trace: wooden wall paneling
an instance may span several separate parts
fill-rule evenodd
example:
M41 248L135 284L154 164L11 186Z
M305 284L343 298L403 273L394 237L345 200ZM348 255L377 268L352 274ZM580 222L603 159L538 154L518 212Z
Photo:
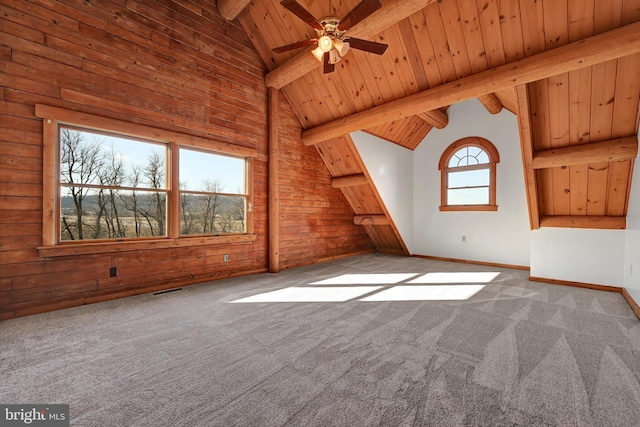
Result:
M606 206L605 215L612 216L626 216L628 201L628 191L630 187L630 180L632 173L632 161L626 160L624 161L615 161L609 162L609 172L607 184Z
M549 83L548 79L543 79L530 84L530 95L532 115L532 128L534 140L534 151L540 151L547 150L552 148L550 126L549 122L550 118L549 103Z
M569 86L568 73L547 78L548 86L550 144L552 148L563 147L569 145L569 125L570 121L569 106ZM553 195L554 193L554 215L570 215L570 195L571 191L570 180L570 170L566 165L561 167L552 169Z
M572 145L590 142L590 135L591 99L592 66L569 74L570 119L569 126L569 140ZM589 168L587 164L569 166L571 191L570 196L570 215L587 215L588 182Z
M515 88L510 88L512 89L507 89L496 92L495 93L504 108L505 108L516 115L518 110L517 103L517 98Z
M593 66L592 80L599 83L592 86L591 110L590 138L593 143L610 139L612 134L612 126L615 91L615 82L617 70L617 59ZM609 177L609 162L599 162L589 164L588 200L587 209L588 215L605 215L607 210L606 206L607 196L607 184Z
M177 3L170 0L90 3L73 0L57 0L55 9L45 0L27 2L8 0L0 5L4 20L0 32L0 95L4 101L0 107L0 121L5 129L0 137L0 180L7 183L0 198L2 230L20 230L0 237L0 317L4 318L214 279L266 270L267 261L267 147L266 90L262 78L265 69L239 25L223 22L212 3ZM39 189L42 184L42 121L33 118L34 103L61 107L209 138L255 148L259 158L252 162L254 178L254 231L259 235L252 241L236 244L189 246L133 251L115 255L72 255L47 259L39 257L36 247L42 244L43 202ZM304 152L306 168L289 168L291 183L298 193L310 192L296 183L312 182L318 202L303 204L302 212L325 225L309 228L303 237L316 241L314 256L328 258L371 249L371 243L352 222L353 212L341 192L330 186L331 175L324 169L315 149L300 144L300 124L289 108L286 119L297 123L293 127L287 122L284 133L287 146L296 146ZM315 261L292 256L287 267ZM119 277L106 277L111 266L118 267ZM285 215L295 215L296 204L289 202ZM222 263L222 254L229 254L231 263ZM60 283L63 278L73 278L73 283ZM327 225L328 220L339 225Z
M615 94L618 60L595 65L593 69L593 81L600 82L593 86L592 101L591 131L590 136L592 141L600 141L610 139L613 134L613 120L615 101ZM619 206L615 201L615 195L620 192L611 189L614 193L610 195L608 184L612 181L619 185L620 181L618 174L619 170L611 171L611 162L589 163L588 215L605 215L609 212L615 212L619 210ZM622 21L622 0L615 0L608 2L596 2L594 9L594 33L597 34L619 26ZM608 206L609 199L611 195L614 197L614 204L611 211Z
M296 17L285 19L285 16L292 16L287 10L275 2L266 1L262 2L256 2L242 14L238 18L246 32L252 40L268 69L272 70L293 57L303 53L295 51L275 54L270 48L284 45L308 38L313 35L312 29ZM287 28L287 31L270 31L270 28ZM261 25L253 25L258 21Z
M386 53L380 56L360 52L356 52L358 60L364 56L373 70L375 74L379 75L383 81L379 83L389 88L389 96L393 99L404 96L405 92L405 86L397 74L395 58L391 53L391 48L389 48ZM385 30L375 41L382 43L387 43L388 34L394 28Z
M535 151L547 150L551 148L549 119L548 86L548 80L544 79L530 84L529 97L531 113L531 122L533 149ZM537 178L538 200L540 215L553 215L554 212L553 173L552 169L543 169L535 172Z
M549 143L550 148L563 147L569 145L569 88L568 73L563 73L547 78L548 127ZM544 1L543 5L545 46L545 51L568 44L568 14L566 2L558 2ZM568 215L570 211L570 172L568 167L562 166L551 170L552 177L551 181L553 197L553 215Z
M631 135L637 135L640 98L640 55L636 54L618 59L612 131L612 137ZM619 215L626 216L627 212L634 160L622 162L610 162L610 171L608 187L607 215Z
M414 116L406 120L406 123L404 127L404 132L400 136L401 145L409 149L414 150L422 141L427 134L432 128L432 126L416 116Z
M369 64L369 59L374 60L373 55L361 54L363 55L353 55L357 56L357 60L350 60L350 64L353 68L355 73L359 74L362 84L357 88L360 94L364 93L372 101L372 105L378 105L392 99L388 94L390 92L387 80L381 73L380 69L375 69ZM358 52L352 52L355 54Z
M595 0L568 0L567 4L568 22L568 33L569 41L571 42L592 36L594 33L594 22Z
M448 47L451 53L457 78L465 77L471 75L473 71L470 62L468 50L465 39L460 14L458 7L457 2L453 1L447 2L439 2L440 13L448 43Z
M315 86L318 90L319 98L320 102L317 108L320 119L324 122L336 119L343 116L349 115L353 111L357 111L352 99L342 95L346 92L336 84L326 84L341 78L335 72L331 74L322 74L320 70L306 74L305 80L311 80L315 82ZM296 86L303 80L301 79L291 84ZM306 90L303 86L298 90Z
M355 214L360 215L378 215L385 214L380 204L376 198L371 185L343 188L342 190L353 209Z
M5 20L3 20L3 30L5 34L3 37L11 36L15 36L16 38L25 42L34 42L37 49L37 45L45 45L45 34L41 31L21 24L16 12L3 5L0 5L0 9L4 14ZM6 59L10 59L10 51L6 53L9 55Z
M340 78L340 83L336 84L332 84L341 98L345 103L349 111L362 111L372 107L374 104L370 93L361 90L364 85L362 78L357 72L357 68L351 56L345 56L336 66L336 70L332 76L327 76L329 82L334 83L336 78Z
M355 159L356 154L352 148L347 142L344 136L315 145L333 177L357 174L362 172L361 167Z
M500 19L500 25L502 32L502 40L504 48L505 60L506 63L512 62L521 59L525 57L525 53L520 6L519 1L507 0L497 0Z
M535 0L520 0L520 6L522 29L524 45L524 53L526 57L534 55L545 50L545 34L543 2Z
M476 4L484 48L484 52L486 56L487 63L489 68L504 64L506 61L506 57L502 31L498 0L489 0L487 1L477 0Z
M620 26L622 22L623 0L610 0L606 1L596 1L594 11L594 34L598 34Z
M569 138L570 144L574 145L588 143L590 139L592 69L592 68L587 67L569 73L569 93L570 105ZM568 0L568 40L572 42L589 37L593 35L594 0ZM569 166L571 191L570 196L570 215L587 215L587 204L589 165L587 164Z
M394 76L402 90L402 96L418 92L418 83L409 63L412 52L407 52L403 43L402 38L397 25L387 29L383 32L384 38L384 42L389 46L385 54L377 58L390 65L387 69L390 76Z
M340 77L345 84L337 85L340 90L352 101L355 111L363 111L375 105L374 99L370 91L365 89L366 86L363 78L359 71L357 63L352 60L350 56L346 56L336 65L336 69L339 73Z
M437 67L436 55L427 26L424 11L411 15L409 18L410 26L415 40L420 40L417 44L418 54L421 60L421 64L426 76L429 87L433 87L442 83L442 78L438 66Z
M640 7L638 7L638 0L623 0L622 11L622 24L625 25L640 20Z
M198 40L196 46L211 55L228 62L242 61L248 66L263 69L262 61L257 60L253 46L247 42L246 36L240 33L241 29L225 22L217 16L204 13L200 5L206 6L206 2L200 2L194 11L185 3L180 3L170 0L138 0L140 1L127 3L126 17L133 21L155 29L152 38L157 41L157 34L166 34L171 35L172 39L189 46L194 39ZM223 51L217 53L210 49L215 44L216 38L224 35L228 35L227 46L233 49L235 56ZM159 22L160 26L153 26L150 21ZM232 37L237 33L240 37ZM205 17L206 21L200 18Z
M638 129L637 125L640 99L640 54L626 56L618 59L616 80L615 95L612 130L612 137L616 138L629 136L637 133Z
M279 180L280 192L280 267L283 269L338 257L346 253L371 252L372 245L368 237L352 222L353 210L343 193L331 185L331 173L323 164L323 159L318 155L319 151L311 147L307 147L300 143L300 124L291 106L285 99L281 99L279 106L280 118L279 122L280 136L280 176ZM349 159L349 147L342 143L341 149ZM307 171L304 175L295 172L299 170Z
M474 73L488 69L487 51L481 29L477 6L474 1L469 1L457 0L458 8L463 31L464 38L472 73Z
M315 82L307 80L306 76L302 78L307 84L307 90L301 93L299 86L289 85L281 89L281 93L289 100L295 99L300 100L297 105L304 106L304 108L300 107L295 109L296 114L303 127L309 127L312 123L316 123L320 121L319 108L314 107L319 103L318 99L321 99L321 95Z
M437 65L440 72L442 83L450 82L457 78L456 71L443 21L440 15L439 4L433 4L423 10L425 17L427 28L434 51Z

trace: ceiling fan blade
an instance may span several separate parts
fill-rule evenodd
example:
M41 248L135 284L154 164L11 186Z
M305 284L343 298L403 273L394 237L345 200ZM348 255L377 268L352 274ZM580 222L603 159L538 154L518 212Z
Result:
M306 23L315 29L320 31L324 30L322 24L309 12L305 8L298 4L296 0L283 0L279 3Z
M380 0L362 0L357 6L348 13L345 17L340 20L339 27L341 31L345 31L352 27L361 21L380 8L381 8Z
M281 46L271 49L275 53L281 53L286 52L300 48L316 44L317 43L317 39L307 39L309 40L305 40L286 45Z
M330 56L329 52L324 53L323 62L323 74L327 74L333 72L335 69L335 64L330 63Z
M376 54L381 55L385 52L388 47L388 45L361 39L350 37L343 40L349 43L350 47L356 49Z

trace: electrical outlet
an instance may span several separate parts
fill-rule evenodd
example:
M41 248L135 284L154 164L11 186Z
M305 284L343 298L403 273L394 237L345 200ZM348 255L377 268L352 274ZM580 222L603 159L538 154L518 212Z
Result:
M117 277L118 274L117 267L111 267L109 271L109 277Z
M223 257L223 261L226 263L227 262L229 262L229 255L227 254L226 253Z

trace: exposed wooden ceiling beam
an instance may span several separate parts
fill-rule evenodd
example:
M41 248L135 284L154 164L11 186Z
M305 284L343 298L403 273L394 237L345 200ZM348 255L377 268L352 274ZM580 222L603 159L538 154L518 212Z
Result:
M368 128L453 104L472 98L579 69L640 52L640 21L585 39L507 64L500 66L380 105L370 109L303 131L303 143L308 146L359 130Z
M387 0L382 2L382 7L365 19L348 30L347 35L356 38L368 39L437 1L438 0ZM314 70L320 67L322 63L318 62L308 50L304 51L293 57L266 75L265 82L268 87L282 88L293 81Z
M638 140L636 136L621 138L601 142L584 144L535 152L533 158L533 168L538 169L551 168L555 167L579 165L591 163L625 160L636 158L638 154Z
M433 110L419 113L416 115L427 123L438 129L442 129L446 127L448 123L448 115L440 110L437 109Z
M235 19L250 2L252 0L217 0L217 5L219 13L227 20L231 21Z
M586 216L578 215L576 216L564 215L558 216L544 216L540 218L540 227L582 228L609 229L626 229L626 217L598 216Z
M364 174L358 174L356 175L350 175L346 176L336 177L332 179L332 188L341 188L360 185L364 185L370 182Z
M517 113L524 175L525 187L528 204L530 224L531 230L540 229L540 223L538 199L538 193L536 175L532 165L533 161L533 132L531 118L528 87L525 83L516 87L516 93L518 109L518 115Z
M478 96L478 99L491 114L497 114L503 109L503 105L496 95L493 93L489 93L489 94Z

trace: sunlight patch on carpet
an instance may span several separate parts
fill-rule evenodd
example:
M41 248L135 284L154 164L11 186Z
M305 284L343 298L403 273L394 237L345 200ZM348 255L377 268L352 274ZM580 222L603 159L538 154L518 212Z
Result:
M384 285L400 283L417 275L419 273L373 273L369 274L345 274L319 281L310 283L312 285L344 285L367 284L377 284Z
M495 279L501 272L434 272L432 273L428 273L410 281L408 283L426 284L433 283L489 283Z
M264 293L232 301L232 303L253 303L276 302L342 302L347 301L377 290L382 286L360 286L358 287L324 287L320 288L298 287L292 287Z
M477 285L447 285L403 286L396 286L382 291L364 298L359 301L371 302L394 301L430 301L453 300L467 300L483 289L485 285Z

